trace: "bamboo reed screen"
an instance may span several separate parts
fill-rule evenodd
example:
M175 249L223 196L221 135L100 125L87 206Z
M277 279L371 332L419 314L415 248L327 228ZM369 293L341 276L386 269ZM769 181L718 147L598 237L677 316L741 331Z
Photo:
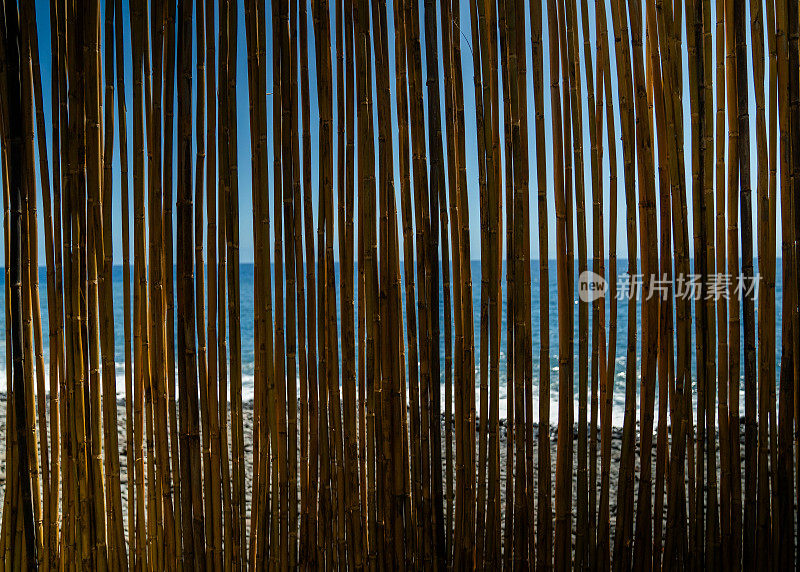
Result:
M0 570L328 569L790 569L796 565L796 500L800 491L800 338L798 313L800 205L800 19L797 0L464 0L274 0L0 0L0 130L4 218L6 400ZM253 402L243 400L242 288L252 290ZM240 280L240 243L253 243L253 282ZM584 275L608 285L606 296L586 301ZM641 275L638 295L619 296L617 281ZM759 281L758 295L737 296L737 278ZM43 305L38 274L42 241L47 299ZM620 428L611 423L614 399L625 404ZM693 297L678 288L691 273L699 286ZM241 193L251 193L252 212L239 212ZM734 277L714 297L713 277Z

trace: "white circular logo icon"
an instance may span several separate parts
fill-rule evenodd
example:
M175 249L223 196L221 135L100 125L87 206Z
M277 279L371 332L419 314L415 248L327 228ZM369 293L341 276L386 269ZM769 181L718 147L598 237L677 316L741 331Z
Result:
M592 302L604 297L608 289L607 281L600 275L591 271L587 270L581 273L579 279L579 297L584 302Z

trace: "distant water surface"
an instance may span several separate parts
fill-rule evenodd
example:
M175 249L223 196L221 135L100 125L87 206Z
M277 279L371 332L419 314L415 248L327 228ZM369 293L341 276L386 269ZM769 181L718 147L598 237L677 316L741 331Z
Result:
M254 391L254 279L253 264L240 264L240 303L242 354L242 383L244 400L252 399ZM623 420L628 316L628 300L620 300L617 304L617 341L612 422L616 426L621 426ZM550 357L549 361L551 390L550 395L551 422L556 423L558 415L558 303L556 277L556 260L549 262L549 313ZM540 318L541 312L538 261L531 261L532 348L533 354L533 417L538 420L541 332ZM118 396L124 397L124 389L123 266L114 266L113 274L116 378ZM475 333L477 406L480 410L479 400L480 320L481 261L473 261L471 265L473 293L472 302ZM505 417L506 405L506 310L504 289L501 330L500 377L500 414ZM40 267L39 275L45 366L49 367L49 348L46 270ZM780 369L782 301L782 269L778 260L776 278L776 344L777 374ZM445 341L444 336L444 301L440 290L440 367L442 388L441 395L444 400ZM574 340L575 355L574 391L577 417L578 368L578 299L576 290L573 302L575 331ZM6 391L6 328L0 328L0 390ZM641 378L641 305L637 309L637 389ZM693 395L696 403L695 373L696 369L694 321L692 327L692 365ZM744 414L743 373L740 383L740 413ZM619 259L617 267L620 278L627 268L627 261ZM591 344L591 311L590 307L588 337ZM335 264L337 290L339 283L339 266ZM0 307L5 313L5 299L0 295ZM339 302L340 292L337 292L337 315L340 309ZM403 288L403 310L405 311L405 293ZM4 277L0 273L0 284L4 284ZM607 305L606 322L608 326L609 314ZM341 337L339 347L341 364ZM691 310L694 318L694 303ZM576 264L576 284L578 277ZM658 397L656 392L656 412ZM280 282L273 280L273 285Z

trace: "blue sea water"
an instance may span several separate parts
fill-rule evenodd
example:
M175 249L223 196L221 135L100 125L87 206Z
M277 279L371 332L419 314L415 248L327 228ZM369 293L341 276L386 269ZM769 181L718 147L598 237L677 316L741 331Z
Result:
M243 395L245 400L252 399L254 378L254 338L253 315L254 287L252 264L241 264L240 269L240 305L242 352ZM558 412L558 305L556 278L556 260L550 260L549 294L549 308L550 360L544 366L550 368L551 392L551 422L556 423ZM614 382L613 425L622 425L624 402L628 313L627 299L617 302L618 330ZM123 268L115 265L113 272L115 354L118 396L124 397ZM538 415L541 326L540 321L541 312L538 261L531 261L531 278L532 335L534 396L534 418ZM481 261L472 261L473 298L472 302L475 333L476 387L480 382L478 367L480 356L480 315ZM49 365L49 349L46 276L45 268L40 268L40 297L45 365ZM500 415L505 415L506 361L505 345L506 322L505 291L502 313L500 368ZM780 369L782 302L782 275L780 260L777 265L776 286L776 340L778 373ZM574 394L577 405L578 363L578 295L576 290L573 297L575 359ZM0 328L0 392L6 388L6 328ZM440 370L444 384L444 358L445 354L443 297L440 291ZM695 330L692 324L692 366L693 394L696 398L695 375ZM637 388L641 377L641 335L637 339ZM621 277L627 268L627 261L618 260L618 273ZM641 308L639 304L636 318L637 332L641 332ZM744 412L743 382L740 382L740 413ZM5 299L0 295L0 307L5 314ZM589 338L591 341L591 311L589 311ZM575 271L575 284L579 283L577 265ZM337 313L339 308L339 295L337 291ZM405 296L403 292L403 307L405 312ZM335 269L338 284L338 264ZM605 318L608 324L608 304ZM0 273L0 285L4 281Z

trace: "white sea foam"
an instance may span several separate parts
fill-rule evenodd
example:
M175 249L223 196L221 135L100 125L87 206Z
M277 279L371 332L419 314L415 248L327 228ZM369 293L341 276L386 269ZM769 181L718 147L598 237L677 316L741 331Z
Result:
M619 388L624 387L625 379L624 372L618 371L612 405L612 427L622 427L624 422L625 397L624 391ZM559 398L557 385L558 377L557 365L551 371L550 411L550 424L557 425L559 416ZM242 400L246 403L254 399L255 387L255 379L253 374L242 374ZM116 390L118 399L125 399L125 363L116 363ZM533 387L531 419L536 424L539 420L539 411L540 394L538 390L538 381L534 379ZM505 380L501 380L499 403L499 415L500 419L506 419L508 402L506 390ZM480 417L480 400L479 373L476 368L476 414ZM0 369L0 392L5 393L7 388L7 379L5 367ZM579 403L575 392L573 407L573 419L578 422ZM740 386L740 415L744 415L744 393L743 382ZM658 421L658 395L656 393L653 423L654 429ZM441 387L441 413L445 413L445 406L444 383ZM637 389L636 423L640 423L639 401L641 397ZM693 411L697 411L697 394L693 391ZM297 380L298 396L300 393L300 380L298 376ZM590 420L590 412L587 412L587 419ZM717 416L717 407L714 412Z

